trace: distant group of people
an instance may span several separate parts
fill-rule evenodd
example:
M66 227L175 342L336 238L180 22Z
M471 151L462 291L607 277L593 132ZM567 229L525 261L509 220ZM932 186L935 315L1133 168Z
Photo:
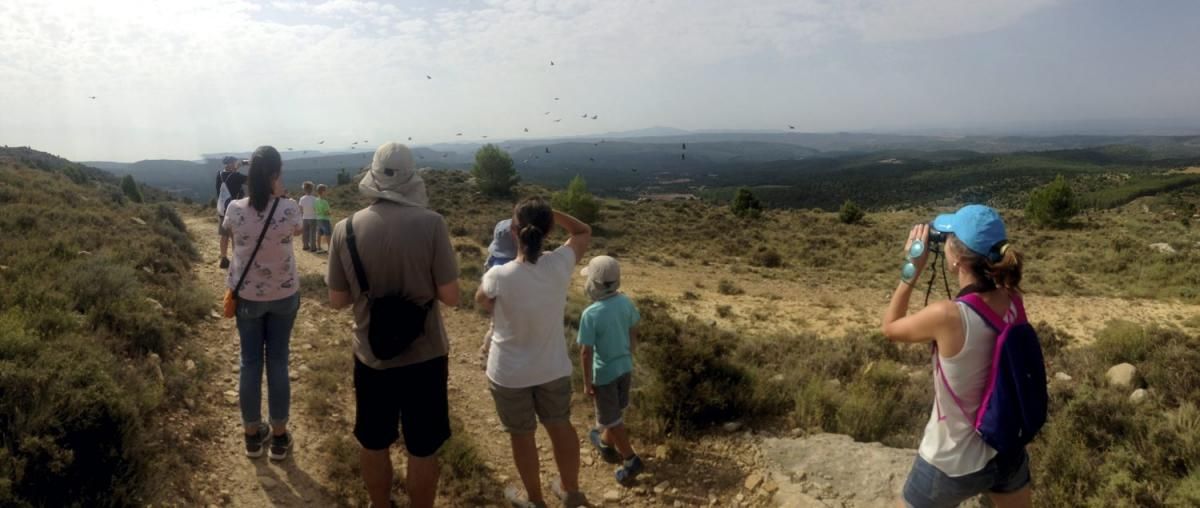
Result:
M392 463L388 451L403 433L407 456L406 491L413 507L433 506L440 470L435 454L450 437L448 338L439 307L460 304L459 269L444 217L429 208L426 187L406 146L393 142L379 147L358 188L372 203L331 227L324 186L305 185L299 203L286 198L279 151L265 145L252 154L248 177L236 176L242 161L227 157L217 181L222 267L228 267L227 284L239 297L236 316L241 345L239 396L247 456L284 460L290 450L288 353L291 330L299 308L299 287L292 238L303 235L305 251L322 252L323 239L328 238L328 291L333 309L352 308L355 409L354 435L359 442L362 477L373 506L391 506ZM537 197L518 202L511 216L497 223L475 302L492 316L480 352L500 424L510 437L513 459L526 493L507 500L517 507L545 507L535 431L539 422L549 435L558 472L549 487L565 506L585 506L588 500L579 487L580 449L571 414L573 364L567 352L563 315L573 275L591 245L592 228ZM920 450L902 494L906 507L951 506L984 491L1000 506L1028 506L1030 476L1026 452L999 455L975 434L970 415L979 410L997 331L963 302L940 302L906 317L913 281L909 278L898 286L883 321L884 334L893 341L934 344L935 400ZM639 311L621 289L620 264L609 256L595 256L581 272L587 297L593 302L580 316L578 336L584 392L593 400L597 419L587 438L603 459L617 465L615 480L628 485L645 469L622 421L630 400ZM1021 257L1008 243L1002 219L992 209L969 207L938 219L950 235L945 250L965 295L974 293L999 316L1011 316L1020 308ZM929 240L928 224L912 229L905 249ZM557 226L569 234L565 244L551 249L545 242ZM261 382L266 370L269 423L262 423ZM912 257L917 277L926 264L925 254ZM232 238L232 262L225 257Z

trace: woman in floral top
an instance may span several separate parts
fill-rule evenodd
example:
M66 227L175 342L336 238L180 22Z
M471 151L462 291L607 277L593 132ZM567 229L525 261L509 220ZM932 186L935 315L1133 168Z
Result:
M244 424L246 452L249 457L261 457L265 443L270 442L270 458L277 461L286 458L292 439L286 428L290 403L288 364L290 335L299 306L299 284L291 239L302 233L301 210L294 201L284 198L281 156L275 148L265 145L256 150L251 159L248 182L248 197L229 202L223 226L229 230L234 241L233 256L226 283L238 296L236 317L241 346L241 362L239 386L240 409ZM261 391L264 362L267 378L270 428L262 424ZM253 253L265 227L266 231L259 252ZM245 278L239 289L235 287L245 271Z

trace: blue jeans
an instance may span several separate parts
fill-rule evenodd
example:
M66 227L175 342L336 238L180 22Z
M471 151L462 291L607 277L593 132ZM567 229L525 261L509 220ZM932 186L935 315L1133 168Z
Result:
M273 426L283 426L288 421L290 405L290 383L288 370L290 337L299 307L300 299L298 293L282 299L262 302L239 299L236 314L237 328L240 336L241 354L239 389L240 410L244 424L253 425L261 423L262 377L265 363L268 388L268 406L270 421Z

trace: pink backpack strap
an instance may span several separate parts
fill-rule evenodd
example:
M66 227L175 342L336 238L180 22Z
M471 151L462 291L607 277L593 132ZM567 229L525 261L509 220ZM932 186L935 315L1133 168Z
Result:
M1008 326L1003 317L999 315L976 293L972 293L961 297L958 300L969 307L981 317L998 333L1002 331Z
M934 343L933 351L933 355L935 359L935 369L947 391L964 416L967 421L972 422L975 420L966 411L961 400L951 387L944 373L940 360L940 356L937 351L936 343ZM944 419L944 415L940 415L940 405L939 407L939 420Z

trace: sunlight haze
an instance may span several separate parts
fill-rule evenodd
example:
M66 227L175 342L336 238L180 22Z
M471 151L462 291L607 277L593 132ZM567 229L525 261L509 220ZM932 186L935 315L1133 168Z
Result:
M685 129L835 131L1072 131L1113 121L1200 125L1200 64L1193 53L1200 44L1200 3L1025 0L974 2L919 0L846 2L809 0L739 2L701 1L461 1L441 2L177 0L168 2L6 0L0 8L0 144L32 146L78 160L198 159L200 154L247 149L263 144L300 149L345 150L354 142L413 139L412 144L582 135L664 126Z

